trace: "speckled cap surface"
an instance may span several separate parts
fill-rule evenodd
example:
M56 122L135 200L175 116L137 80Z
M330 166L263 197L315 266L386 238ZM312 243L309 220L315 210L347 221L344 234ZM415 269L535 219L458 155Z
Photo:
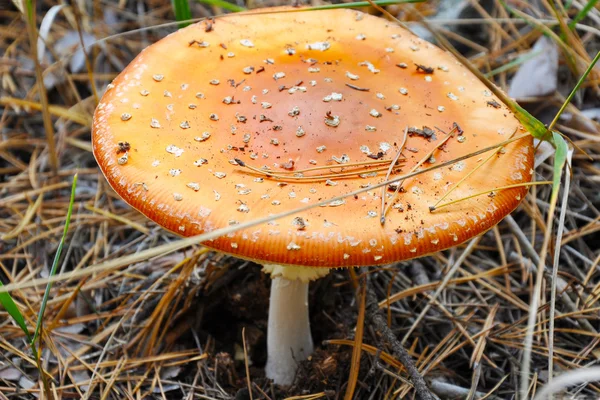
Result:
M183 28L144 50L109 86L94 115L93 146L96 159L111 186L132 206L170 231L190 236L311 204L382 182L408 130L406 145L391 178L410 172L420 160L446 140L420 168L425 169L527 133L510 111L450 55L388 21L352 10L232 15ZM471 171L471 175L446 197L445 201L460 199L483 191L531 181L533 163L532 138L528 136L506 146L478 169L492 151L407 179L396 197L391 189L386 192L387 211L384 225L380 224L381 188L204 243L209 247L245 258L273 264L333 267L382 264L412 258L454 246L492 227L517 206L526 194L526 187L498 190L432 212L428 209Z

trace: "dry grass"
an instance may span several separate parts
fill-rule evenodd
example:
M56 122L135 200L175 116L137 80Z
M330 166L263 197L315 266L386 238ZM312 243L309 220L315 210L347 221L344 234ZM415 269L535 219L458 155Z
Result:
M405 371L369 327L355 329L362 301L356 290L359 277L338 270L311 286L312 318L316 343L323 343L309 362L301 365L299 384L286 390L275 388L264 379L266 321L269 283L256 265L209 252L198 245L140 262L107 269L89 267L179 240L124 204L105 182L91 154L90 123L98 92L142 49L176 27L156 27L174 18L169 0L142 0L138 2L87 2L85 9L62 8L44 36L47 57L42 59L49 106L43 107L25 21L14 7L0 5L0 279L17 287L10 292L31 326L35 326L48 272L66 218L71 176L79 172L75 212L59 271L84 271L76 279L56 281L45 315L42 338L44 373L50 377L54 398L143 399L211 399L342 398L350 387L357 399L403 398L413 393ZM461 246L414 262L371 270L371 282L391 326L409 350L434 391L444 398L510 398L518 390L528 315L547 218L551 187L532 186L525 201L514 214L471 246ZM580 111L600 107L598 71L594 73L557 127L582 151L574 153L559 265L552 351L555 374L596 364L600 356L600 126ZM492 9L473 8L484 40L475 43L477 36L445 28L467 22L453 18L443 30L484 73L510 64L531 47L540 33L511 18L498 2ZM40 390L42 378L23 335L4 310L0 309L0 398L48 398ZM578 33L565 36L557 92L527 103L529 110L548 123L589 60L600 48L598 7L580 22ZM530 398L548 381L549 325L552 249L548 256L532 343ZM562 9L542 1L533 11L520 2L513 3L550 27L560 26ZM82 59L58 64L80 40L79 29L85 41L104 39L88 51L89 74ZM438 1L426 5L389 7L403 20L414 20L419 13L434 15ZM582 383L568 389L572 395L600 397L600 383ZM552 157L536 168L536 181L552 180ZM495 82L506 89L518 64L494 75ZM206 17L222 12L217 8L193 3L193 16ZM44 122L51 117L56 151L49 153ZM38 3L38 25L56 2ZM354 350L356 335L362 338L361 353ZM276 4L277 1L247 3L253 7ZM51 172L56 158L57 174Z

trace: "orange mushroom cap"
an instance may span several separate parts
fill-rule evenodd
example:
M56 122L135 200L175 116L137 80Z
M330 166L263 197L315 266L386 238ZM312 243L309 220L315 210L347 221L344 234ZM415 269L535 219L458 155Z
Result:
M184 28L145 49L110 85L95 112L93 128L93 152L110 185L131 205L162 226L181 235L190 236L311 204L384 181L408 129L408 136L401 157L390 178L407 173L432 150L440 146L420 169L438 165L526 133L516 118L481 82L448 54L388 21L352 10L230 15ZM433 212L429 208L470 172L470 176L446 197L448 202L488 190L531 181L533 161L532 138L528 136L509 144L478 169L490 152L404 180L401 193L385 192L390 206L381 225L381 189L373 190L253 228L241 230L204 244L214 249L269 264L326 267L376 265L412 258L454 246L491 228L518 205L528 190L525 186L499 190L491 195L480 195Z

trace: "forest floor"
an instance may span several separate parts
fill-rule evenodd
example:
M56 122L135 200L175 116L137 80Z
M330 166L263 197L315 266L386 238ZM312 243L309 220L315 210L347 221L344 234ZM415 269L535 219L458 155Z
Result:
M256 264L213 252L197 244L162 256L145 256L150 249L176 244L180 238L166 231L123 202L108 185L93 156L89 135L97 96L142 49L177 29L172 2L163 0L72 2L86 8L59 7L63 2L39 0L36 9L36 24L44 40L37 44L46 102L41 95L27 22L13 3L0 3L0 277L30 327L34 327L67 216L72 178L79 174L71 225L46 307L40 336L41 362L37 363L24 334L0 305L0 399L57 398L128 399L342 399L412 398L415 394L405 371L368 321L358 326L360 277L358 271L336 270L310 285L310 313L316 352L301 364L294 386L279 388L265 378L266 334L270 280ZM553 355L554 376L596 365L600 357L600 66L596 66L555 126L575 148L570 170L563 179L549 244L544 245L552 186L533 186L519 208L485 235L467 252L466 244L413 261L369 269L370 284L392 329L412 355L432 391L441 398L513 398L520 386L526 337L532 338L528 396L532 398L549 380L549 354ZM496 1L451 1L387 6L387 10L420 34L429 35L418 22L423 16L458 48L473 64L545 124L549 123L600 48L600 8L596 1L571 0L553 10L548 1L508 2L537 22L526 22ZM254 8L277 5L279 0L243 0L235 6L217 3L190 3L194 18L214 17L236 7ZM535 180L552 180L554 148L542 143L536 154ZM567 393L578 398L599 398L599 375L580 383L575 376ZM539 272L543 274L532 333L526 330ZM363 334L362 355L353 362L356 332ZM86 54L76 50L80 41L90 44L103 39ZM40 365L47 375L51 393L44 392ZM557 33L543 42L540 26ZM560 250L555 260L557 229L561 227ZM552 282L557 283L557 298L551 298ZM553 327L548 324L553 306L556 310ZM563 198L565 178L571 186ZM565 26L577 17L574 30ZM558 218L564 205L564 221ZM381 15L373 8L363 9Z

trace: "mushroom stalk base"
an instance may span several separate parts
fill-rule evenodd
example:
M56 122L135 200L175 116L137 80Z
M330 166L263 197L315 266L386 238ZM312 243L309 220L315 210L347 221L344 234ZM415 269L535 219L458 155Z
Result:
M297 279L289 280L282 277L274 277L272 281L270 299L267 339L268 358L266 368L266 376L279 385L288 385L293 383L299 362L303 361L312 353L314 348L310 329L308 303L308 283Z

